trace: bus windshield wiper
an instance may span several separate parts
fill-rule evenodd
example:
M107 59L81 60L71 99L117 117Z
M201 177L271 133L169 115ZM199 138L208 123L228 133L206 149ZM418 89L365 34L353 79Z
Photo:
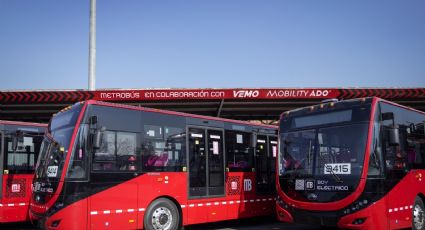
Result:
M337 183L343 183L343 181L338 175L333 172L332 167L330 171L331 174L334 178ZM320 152L318 153L320 158L324 163L325 161L323 158L323 157Z
M336 182L339 183L343 183L342 179L336 174L334 173L332 169L330 171L332 175L335 179Z

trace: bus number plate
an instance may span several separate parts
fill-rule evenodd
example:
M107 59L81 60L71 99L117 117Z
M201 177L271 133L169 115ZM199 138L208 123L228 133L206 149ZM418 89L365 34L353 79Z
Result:
M333 163L331 164L325 164L324 167L324 174L332 174L333 171L333 174L351 174L351 164L347 163Z
M58 166L49 166L47 170L47 176L50 177L56 177L57 175L58 170Z

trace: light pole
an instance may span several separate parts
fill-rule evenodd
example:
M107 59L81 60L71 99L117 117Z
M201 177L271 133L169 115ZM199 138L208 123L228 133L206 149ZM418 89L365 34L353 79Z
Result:
M96 0L90 0L90 22L89 43L89 70L88 89L91 91L95 90L96 70Z

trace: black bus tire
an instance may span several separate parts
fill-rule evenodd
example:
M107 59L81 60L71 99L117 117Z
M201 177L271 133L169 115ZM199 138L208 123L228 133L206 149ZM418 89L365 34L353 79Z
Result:
M149 230L179 230L180 216L179 211L176 206L171 200L164 198L159 198L151 203L147 209L144 216L144 229Z
M415 199L414 204L412 210L412 229L415 230L425 230L425 210L423 201L421 197L417 196Z

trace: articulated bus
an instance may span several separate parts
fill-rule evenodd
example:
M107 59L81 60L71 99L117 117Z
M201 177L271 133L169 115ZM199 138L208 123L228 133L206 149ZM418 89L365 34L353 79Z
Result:
M336 102L329 102L318 105L290 111L283 113L280 120L279 135L280 146L277 173L278 198L276 202L277 216L282 222L298 222L352 229L398 229L402 228L425 229L424 201L425 195L425 134L424 129L425 113L374 97Z
M48 229L157 229L175 230L181 226L208 222L275 214L275 166L278 149L277 140L277 127L238 121L108 103L90 100L85 102L81 102L63 110L52 117L42 145L33 183L33 193L30 205L30 217L41 227Z
M4 121L0 120L0 223L29 221L28 211L31 193L31 188L35 165L46 125L35 123Z

